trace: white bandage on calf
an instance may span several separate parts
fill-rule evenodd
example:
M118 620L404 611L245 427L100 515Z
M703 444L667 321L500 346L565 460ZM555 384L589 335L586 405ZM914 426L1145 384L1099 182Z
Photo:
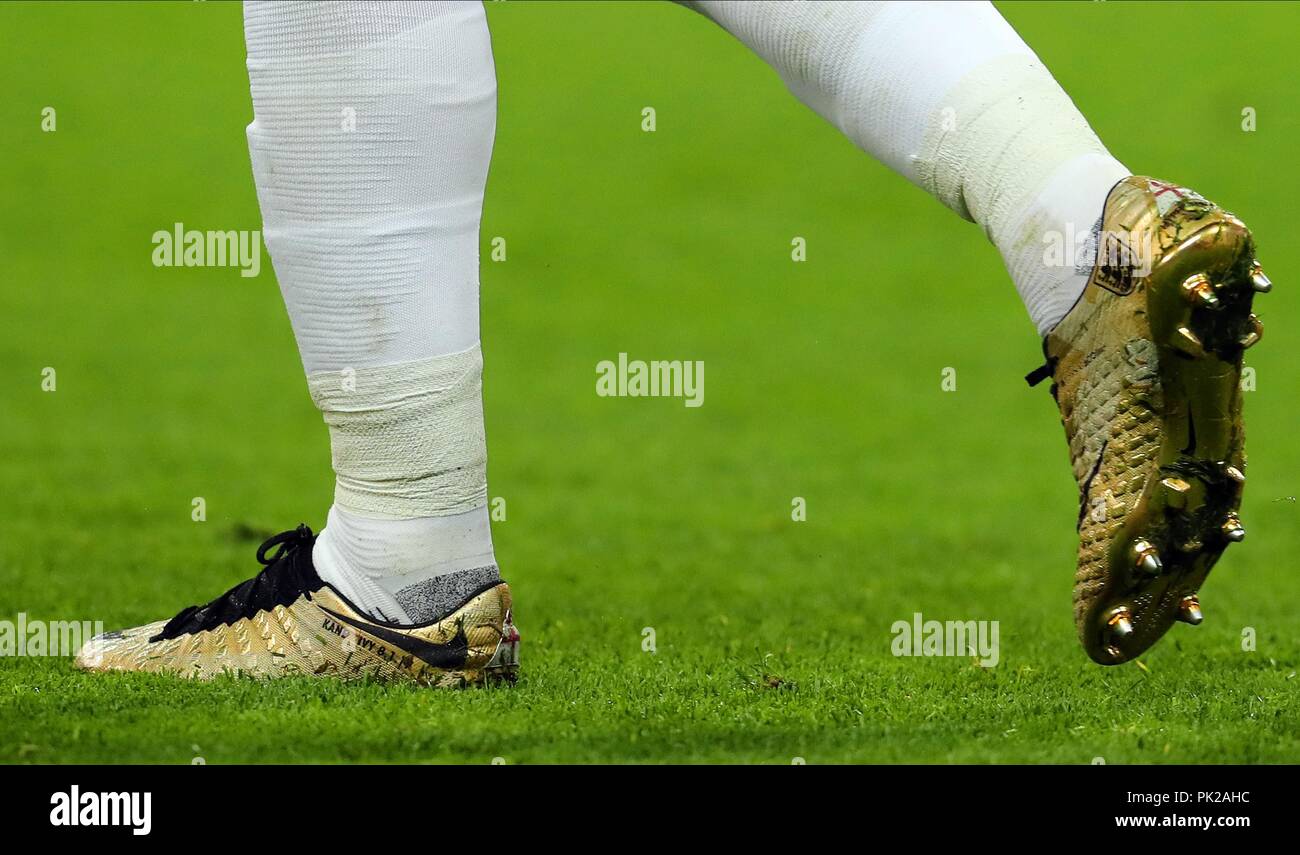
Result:
M942 119L946 96L969 72L999 57L1016 56L1036 61L1034 54L989 4L973 2L828 2L824 0L793 2L729 2L725 0L697 0L685 3L721 25L771 64L794 95L837 127L857 145L917 184L925 187L917 161L928 126Z
M1111 156L1033 52L988 2L733 2L696 0L686 3L727 29L774 67L792 92L864 149L968 219L979 223L1000 251L1035 322L1043 332L1061 317L1084 287L1072 266L1047 267L1043 262L1045 231L1087 230L1100 215L1106 192L1129 172Z
M285 300L307 373L389 364L464 350L478 341L478 232L495 128L496 86L490 39L481 2L302 3L250 2L244 4L248 65L255 115L247 134L264 225L264 236Z
M937 118L932 120L915 161L920 184L959 214L980 224L997 248L1040 335L1045 335L1070 309L1086 286L1096 248L1089 234L1099 220L1110 188L1131 173L1111 156L1063 90L1034 56L1007 55L978 66L949 92ZM1048 249L1061 246L1079 246L1091 255L1064 257Z
M336 480L335 504L363 516L402 519L456 514L486 505L486 457L481 396L482 355L477 344L464 352L386 366L315 373L308 377L312 397L329 427Z

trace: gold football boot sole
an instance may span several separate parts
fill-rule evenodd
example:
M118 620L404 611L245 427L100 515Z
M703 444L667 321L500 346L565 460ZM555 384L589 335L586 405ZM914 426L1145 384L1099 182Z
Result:
M1156 642L1174 622L1201 623L1200 588L1224 549L1246 535L1238 515L1246 473L1240 385L1243 351L1261 339L1262 326L1251 310L1254 295L1272 288L1255 258L1252 236L1240 220L1187 189L1135 175L1117 184L1106 201L1095 267L1080 301L1049 334L1044 345L1080 491L1078 566L1074 591L1074 612L1080 640L1093 661L1116 665L1134 658Z
M88 643L76 657L76 666L90 671L135 671L170 674L192 679L210 679L225 673L270 678L303 675L349 680L367 679L454 688L500 680L513 682L517 673L519 637L510 617L510 590L504 582L474 596L450 616L424 627L409 627L377 622L359 612L328 587L233 623L169 639L157 639L165 621L102 635Z

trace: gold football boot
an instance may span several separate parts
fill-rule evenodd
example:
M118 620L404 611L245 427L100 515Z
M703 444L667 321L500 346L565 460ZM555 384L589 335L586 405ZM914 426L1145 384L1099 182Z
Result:
M1177 619L1195 625L1202 621L1199 590L1224 548L1246 536L1238 514L1246 472L1240 386L1243 351L1261 339L1262 325L1250 309L1254 295L1272 288L1256 260L1252 237L1242 221L1186 188L1135 175L1115 185L1106 202L1094 269L1080 300L1043 342L1048 364L1028 379L1052 377L1080 493L1078 562L1073 609L1080 639L1090 658L1105 665L1127 662L1156 642Z
M519 637L511 619L511 598L508 585L498 580L475 593L450 614L421 626L397 625L371 619L319 578L311 562L314 534L303 524L296 529L273 536L258 551L258 560L266 566L262 572L203 607L189 606L169 621L103 634L89 641L76 657L77 666L92 671L145 671L205 680L226 673L272 678L298 674L349 680L366 678L441 687L480 684L497 678L513 682L517 670Z

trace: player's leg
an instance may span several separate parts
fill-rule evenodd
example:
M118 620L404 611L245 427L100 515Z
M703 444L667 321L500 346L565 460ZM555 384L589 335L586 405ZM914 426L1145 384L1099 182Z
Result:
M253 3L245 5L249 73L255 117L247 133L267 243L295 333L313 399L329 425L336 481L335 502L313 554L321 576L375 617L404 623L425 619L465 585L458 574L473 574L472 586L497 576L486 512L486 458L480 386L478 230L495 123L495 76L484 14L480 3Z
M940 200L958 214L979 224L1000 251L1037 330L1043 335L1070 310L1087 282L1087 267L1046 263L1041 235L1048 230L1090 233L1097 221L1109 190L1130 172L1110 154L1038 58L990 4L983 2L734 2L701 0L685 3L721 25L770 63L797 97L837 127L857 145Z
M1237 517L1245 471L1238 384L1243 349L1257 341L1262 330L1251 311L1252 294L1270 287L1255 261L1252 239L1240 221L1183 187L1135 176L1111 156L1040 61L989 3L761 2L687 2L736 36L775 68L792 92L866 150L981 227L999 250L1045 346L1049 364L1035 374L1053 377L1080 492L1080 548L1075 590L1075 616L1081 640L1092 658L1107 664L1129 660L1159 638L1175 619L1199 623L1198 590L1224 547L1245 535ZM1052 250L1078 245L1074 256Z
M94 649L99 667L175 671L198 677L232 669L271 676L297 670L345 677L365 674L449 684L481 678L489 668L509 671L516 637L510 623L508 590L498 575L488 524L478 316L478 231L495 126L495 73L484 11L479 2L325 3L245 3L248 65L255 117L247 133L266 238L296 337L312 397L329 427L337 490L325 529L315 539L304 526L276 538L281 556L258 554L269 567L257 578L202 608L185 610L170 622L132 631Z

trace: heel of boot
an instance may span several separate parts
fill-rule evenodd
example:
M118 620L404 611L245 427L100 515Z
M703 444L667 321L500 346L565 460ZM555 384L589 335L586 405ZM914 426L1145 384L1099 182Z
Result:
M496 599L496 606L499 610L500 630L492 654L483 668L484 682L513 684L518 678L520 634L513 620L513 606L512 595L508 584L503 582L491 590Z
M520 635L514 624L511 611L507 608L503 626L502 636L492 657L484 669L487 679L491 682L505 682L513 684L518 678Z

